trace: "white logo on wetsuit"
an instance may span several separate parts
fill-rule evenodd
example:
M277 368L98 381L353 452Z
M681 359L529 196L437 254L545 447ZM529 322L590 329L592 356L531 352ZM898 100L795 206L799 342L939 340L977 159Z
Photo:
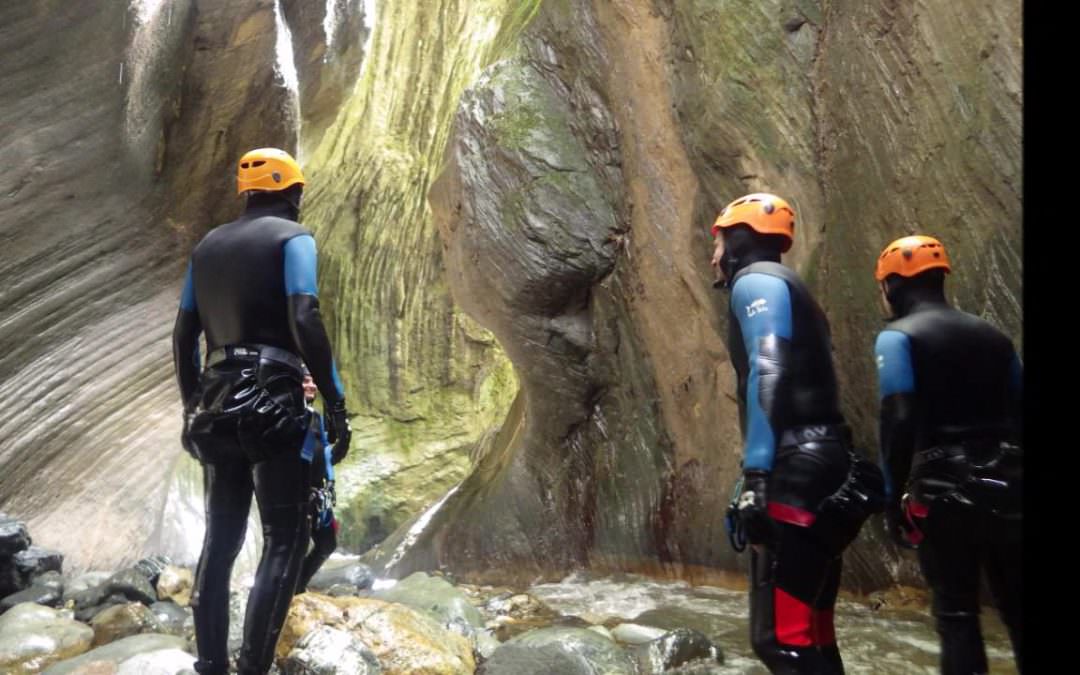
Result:
M827 428L823 426L817 426L813 427L808 427L804 429L804 436L810 439L815 439L824 437L827 432Z
M768 310L767 301L763 298L759 298L750 303L746 308L748 317L752 317L760 313L767 312Z

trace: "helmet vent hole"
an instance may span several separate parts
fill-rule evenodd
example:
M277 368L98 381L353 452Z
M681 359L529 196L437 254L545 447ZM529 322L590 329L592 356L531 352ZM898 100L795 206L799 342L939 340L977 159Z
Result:
M258 160L252 163L252 167L257 167L261 166L265 164L265 160Z
M250 166L250 164L246 162L245 162L241 164L241 168L248 169Z
M775 209L774 205L770 202L763 202L763 209L766 214L772 214Z
M913 254L911 250L904 250L902 254L904 258L909 260L911 259Z
M281 182L281 177L280 173L276 172L272 172L272 177L276 184Z
M933 254L935 258L940 258L940 253L935 251Z

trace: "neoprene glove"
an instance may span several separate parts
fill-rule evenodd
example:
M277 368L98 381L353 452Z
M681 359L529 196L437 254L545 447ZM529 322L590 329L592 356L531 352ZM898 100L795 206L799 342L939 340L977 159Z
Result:
M749 542L756 545L772 545L775 539L775 525L767 512L767 486L769 473L764 471L751 470L744 472L744 489L738 503L738 515Z
M344 398L331 404L326 412L328 439L333 446L331 453L331 463L336 465L346 457L351 439L351 428L348 421L348 413L346 409Z

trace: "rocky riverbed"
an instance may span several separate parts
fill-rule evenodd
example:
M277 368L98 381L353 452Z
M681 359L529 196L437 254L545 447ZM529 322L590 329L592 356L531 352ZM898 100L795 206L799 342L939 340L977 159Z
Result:
M276 652L274 671L291 675L458 675L476 673L487 675L716 675L766 672L749 648L746 597L735 576L729 589L628 576L595 578L579 573L555 583L538 583L522 588L469 584L440 573L416 572L400 580L380 579L354 556L334 555L313 579L308 592L294 597ZM196 647L191 606L193 571L162 556L148 557L125 569L65 575L62 553L35 547L24 523L0 513L0 673L46 673L50 675L146 674L175 675L193 673ZM837 607L838 635L849 673L936 673L939 648L923 590L899 588L869 596L844 596ZM1006 632L989 612L984 622L992 671L1014 674ZM229 645L234 657L239 649L243 614L252 578L242 573L234 577Z

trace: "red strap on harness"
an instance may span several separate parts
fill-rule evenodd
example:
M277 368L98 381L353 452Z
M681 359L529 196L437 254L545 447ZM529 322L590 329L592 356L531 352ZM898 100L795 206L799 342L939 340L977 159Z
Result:
M770 501L767 506L767 512L769 516L776 520L802 527L808 527L812 525L816 518L816 514L800 508L774 501Z

